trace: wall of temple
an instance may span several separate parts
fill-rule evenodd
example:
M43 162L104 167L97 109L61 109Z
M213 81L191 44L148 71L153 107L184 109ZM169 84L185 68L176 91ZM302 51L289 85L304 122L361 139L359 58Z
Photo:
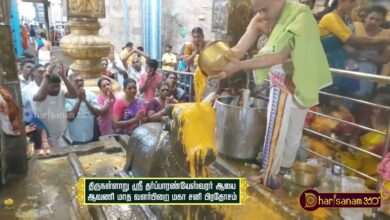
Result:
M191 40L191 29L198 26L203 28L206 40L212 40L221 39L233 45L237 41L244 31L251 12L250 4L250 0L194 0L190 1L176 0L161 0L161 38L162 50L164 50L164 46L168 44L172 45L174 53L179 51L183 43ZM143 33L143 0L105 0L106 6L106 18L100 20L102 27L100 34L110 40L115 46L118 53L128 40L132 42L137 46L144 46ZM317 0L314 11L318 11L322 9L324 0ZM381 3L388 0L375 0ZM358 0L362 2L367 0Z
M191 41L191 36L190 31L195 27L200 27L203 29L206 40L215 40L215 33L212 32L212 0L194 0L190 1L174 0L163 0L162 15L162 26L163 30L162 43L164 45L169 44L173 46L173 51L178 52L181 46L184 42Z
M99 20L102 27L100 30L100 34L110 40L111 43L115 46L115 50L119 53L122 47L129 41L133 42L137 46L142 45L142 0L105 0L106 8L106 18Z
M170 44L174 47L173 51L178 51L183 43L191 40L190 32L193 27L199 26L203 29L207 40L215 40L215 34L211 31L212 5L213 1L207 0L195 0L191 2L179 0L162 0L161 17L162 15L162 45ZM102 27L100 31L101 35L109 39L115 46L118 53L127 41L131 41L137 46L143 46L143 37L142 39L143 29L142 0L105 0L106 6L106 18L99 20Z

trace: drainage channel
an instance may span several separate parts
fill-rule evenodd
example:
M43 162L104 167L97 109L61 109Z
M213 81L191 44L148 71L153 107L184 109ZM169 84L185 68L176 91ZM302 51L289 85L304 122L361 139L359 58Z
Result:
M90 215L92 219L100 220L113 219L146 219L157 220L156 216L151 211L148 206L87 206ZM71 166L74 173L74 178L77 183L79 178L86 177L88 176L83 168L79 158L76 154L70 153L68 156L68 160ZM116 171L113 169L112 173L117 176L124 177L132 177L121 171ZM76 211L81 209L77 201L77 197L73 195L73 199L72 203Z

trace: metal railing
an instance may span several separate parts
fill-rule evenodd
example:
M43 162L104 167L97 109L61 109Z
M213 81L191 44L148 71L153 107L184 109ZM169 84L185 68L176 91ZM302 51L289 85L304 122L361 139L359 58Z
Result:
M387 132L380 131L372 128L355 123L347 121L317 112L313 111L309 111L309 112L321 117L325 117L336 121L342 123L367 131L376 133L385 136L385 141L383 153L382 155L379 155L364 149L360 146L356 146L352 144L348 143L318 132L313 130L309 128L304 128L304 133L316 136L333 142L354 150L365 154L371 157L378 159L382 159L389 150L390 148L390 132L389 134L390 126L390 119L388 123ZM390 77L369 74L358 72L343 70L335 69L331 69L332 75L339 76L362 80L366 80L374 82L383 84L390 85ZM378 104L368 101L361 100L353 98L346 96L335 94L323 91L319 91L321 95L356 103L374 108L390 111L390 107ZM379 184L380 180L373 177L367 174L357 170L341 162L334 159L330 159L325 156L315 152L312 150L307 148L303 148L308 152L326 160L334 164L344 167L344 168L353 172L364 178L369 179Z
M386 136L384 150L382 155L376 154L364 149L360 146L356 146L337 139L313 130L309 128L304 128L303 131L304 133L326 139L327 140L347 147L348 148L361 152L374 158L381 159L389 152L390 148L390 118L388 124L387 132L383 132L372 128L355 123L351 122L318 112L313 111L309 110L308 112L316 115L317 116L323 117L345 124L364 130ZM362 80L366 80L382 84L390 85L390 77L368 74L360 72L350 71L330 68L332 74L336 76L341 76L356 79ZM319 91L321 95L328 96L333 98L340 99L364 105L379 109L385 110L390 112L390 107L388 106L381 105L368 101L361 100L353 98L346 96L335 94L323 91ZM369 179L379 184L380 182L379 180L344 164L338 161L331 159L312 150L307 148L302 148L312 154L334 164L338 165L355 173L364 178ZM261 96L261 99L268 100L268 97ZM265 80L269 83L271 81Z

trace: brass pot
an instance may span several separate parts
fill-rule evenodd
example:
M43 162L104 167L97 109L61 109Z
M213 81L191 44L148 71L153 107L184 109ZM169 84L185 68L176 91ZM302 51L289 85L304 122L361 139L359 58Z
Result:
M229 57L234 57L235 55L225 43L221 41L217 41L210 43L207 47L203 49L199 55L198 64L201 69L207 76L219 74L218 73L220 72L215 70L223 69L228 62L225 57L225 55Z
M298 162L294 164L294 165L291 172L292 182L293 182L301 186L307 187L311 187L316 185L318 181L317 174L318 171L317 168L306 163L300 162Z

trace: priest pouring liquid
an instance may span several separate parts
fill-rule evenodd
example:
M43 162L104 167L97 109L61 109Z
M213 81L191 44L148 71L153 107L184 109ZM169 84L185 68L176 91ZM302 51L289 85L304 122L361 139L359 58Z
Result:
M331 84L332 80L325 54L321 43L317 24L309 8L301 4L279 0L252 0L252 5L256 13L249 24L246 31L237 44L232 49L236 57L243 58L245 53L249 50L261 35L268 35L268 41L254 58L242 61L226 57L230 61L218 75L211 76L212 78L221 79L229 77L242 70L253 70L256 85L263 84L265 79L269 76L271 87L267 117L267 127L264 145L262 169L263 173L262 183L272 188L278 187L277 174L285 171L292 167L298 150L307 109L312 106L318 104L318 98L319 90Z

